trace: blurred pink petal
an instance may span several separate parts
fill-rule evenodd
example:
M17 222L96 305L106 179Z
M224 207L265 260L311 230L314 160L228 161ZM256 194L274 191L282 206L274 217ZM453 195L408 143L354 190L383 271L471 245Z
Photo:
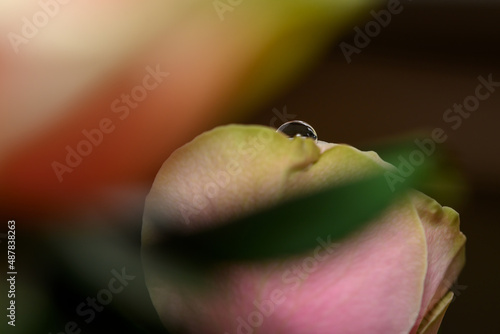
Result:
M52 0L48 16L37 1L8 1L1 3L0 16L3 22L0 33L10 37L2 40L0 47L0 110L0 167L2 196L7 199L1 206L18 215L52 216L84 206L102 203L101 188L120 187L147 188L162 161L175 149L202 131L212 127L222 119L235 118L291 83L330 38L351 19L367 1L279 1L271 3L264 1L244 2L224 14L223 21L211 1L144 1L70 2L64 5ZM111 133L105 135L103 140L89 149L91 153L73 167L67 164L69 152L87 139L81 132L99 129L102 120L111 124ZM144 83L149 67L170 74L136 106L132 103L117 113L113 106L125 107L123 96ZM40 27L30 26L36 19ZM30 213L23 209L30 206Z

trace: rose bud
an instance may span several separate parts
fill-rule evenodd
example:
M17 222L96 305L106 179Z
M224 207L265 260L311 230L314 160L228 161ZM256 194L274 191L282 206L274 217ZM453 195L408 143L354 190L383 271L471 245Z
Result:
M445 312L453 297L450 284L455 281L465 262L465 236L459 231L459 216L453 209L442 206L422 193L413 190L405 193L367 225L337 242L320 235L316 247L298 255L256 261L223 263L208 279L207 290L176 284L159 273L171 270L165 262L153 262L144 256L146 279L153 304L166 327L174 332L214 334L253 333L265 334L426 333L437 333ZM364 152L345 144L331 144L300 136L291 138L268 127L229 125L202 134L173 153L161 168L146 200L142 240L144 249L159 242L169 228L195 232L217 226L224 226L227 222L302 195L364 179L393 168L373 152ZM364 203L359 202L359 209L363 210ZM333 211L337 203L330 203Z

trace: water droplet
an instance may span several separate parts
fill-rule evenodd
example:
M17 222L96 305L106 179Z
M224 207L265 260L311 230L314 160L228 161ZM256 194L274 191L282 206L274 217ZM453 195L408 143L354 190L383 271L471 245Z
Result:
M277 129L277 132L281 132L291 138L298 137L302 137L311 138L317 142L318 137L314 128L307 123L302 121L290 121L283 124Z

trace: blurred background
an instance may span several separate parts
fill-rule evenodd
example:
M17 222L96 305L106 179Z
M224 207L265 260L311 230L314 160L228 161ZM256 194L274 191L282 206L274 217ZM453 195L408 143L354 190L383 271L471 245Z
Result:
M496 210L500 202L500 130L500 89L494 92L453 131L443 118L446 111L475 93L480 76L500 82L500 3L493 1L401 1L402 11L347 59L341 43L355 45L356 27L364 30L366 22L375 19L369 11L387 8L385 2L375 2L332 5L323 15L321 5L305 11L297 2L290 6L278 1L264 12L261 1L217 11L211 2L188 1L174 5L151 1L138 5L126 0L123 4L72 3L51 9L54 16L30 32L32 37L17 40L19 52L12 53L12 37L2 40L0 59L0 186L2 219L15 219L17 224L18 306L18 327L8 328L6 333L59 333L75 317L75 306L98 293L122 267L135 278L130 287L114 297L113 303L82 329L84 333L128 332L133 333L165 333L157 319L145 287L139 255L142 204L161 162L175 149L211 127L232 122L276 126L293 119L305 120L315 128L321 140L346 143L367 150L395 140L429 137L434 128L445 128L448 139L440 146L448 155L457 184L433 195L442 204L454 207L461 215L461 229L467 237L467 265L453 288L457 294L443 321L441 333L499 333L500 291L495 284L499 281L500 223ZM0 4L1 34L21 33L21 18L40 10L36 2L5 1ZM86 138L82 131L100 128L110 130L89 149L93 153L68 163L67 154ZM135 89L138 83L145 87L144 78L149 73L159 84L156 90ZM122 94L132 94L138 98L128 104ZM103 118L111 120L102 127Z

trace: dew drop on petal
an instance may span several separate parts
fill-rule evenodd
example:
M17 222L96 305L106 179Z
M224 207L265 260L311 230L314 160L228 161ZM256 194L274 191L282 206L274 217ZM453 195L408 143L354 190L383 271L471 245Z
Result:
M277 129L277 132L281 132L291 138L298 137L302 137L311 138L316 141L318 138L316 132L312 126L305 122L296 120L294 121L290 121L283 124Z

